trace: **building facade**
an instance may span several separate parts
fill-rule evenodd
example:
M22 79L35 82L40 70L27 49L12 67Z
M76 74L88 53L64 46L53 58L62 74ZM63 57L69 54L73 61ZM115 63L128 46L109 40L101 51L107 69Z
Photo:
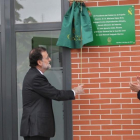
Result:
M104 46L84 46L82 50L82 84L84 84L85 94L76 96L76 100L64 102L53 102L54 111L56 123L56 136L50 140L113 140L140 140L140 102L137 98L137 94L129 89L129 82L136 82L136 76L139 75L140 67L140 0L90 0L85 2L86 6L92 7L107 6L134 5L135 9L135 25L136 43L132 45ZM69 4L68 0L39 0L1 0L0 3L1 7L0 11L1 15L0 35L1 39L0 44L0 140L24 140L19 134L21 114L22 114L22 98L21 93L23 77L29 68L28 56L29 52L35 45L47 47L47 49L52 60L52 69L44 74L53 85L59 89L70 89L81 83L81 50L77 49L69 49L55 46L56 42L61 30L62 20L64 15L69 8Z

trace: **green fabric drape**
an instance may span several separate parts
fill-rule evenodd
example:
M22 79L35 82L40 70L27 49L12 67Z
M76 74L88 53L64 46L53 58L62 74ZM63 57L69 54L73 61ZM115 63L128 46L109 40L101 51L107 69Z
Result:
M72 49L75 48L75 49L82 48L82 46L88 43L93 41L93 37L91 21L86 7L84 3L76 2L74 1L65 15L63 19L62 28L61 27L61 32L56 45L59 46L67 47Z

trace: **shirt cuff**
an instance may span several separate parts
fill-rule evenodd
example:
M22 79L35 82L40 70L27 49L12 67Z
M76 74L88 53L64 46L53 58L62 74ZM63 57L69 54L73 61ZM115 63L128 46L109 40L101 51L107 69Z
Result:
M74 97L76 95L74 90L72 88L73 93L74 91Z

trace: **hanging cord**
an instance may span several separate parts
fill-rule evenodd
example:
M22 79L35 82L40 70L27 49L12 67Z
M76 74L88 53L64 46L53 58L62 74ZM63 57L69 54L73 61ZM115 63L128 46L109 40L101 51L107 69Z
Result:
M82 25L81 28L81 86L82 84L82 46L83 48L82 43ZM82 2L81 4L81 15L82 13Z

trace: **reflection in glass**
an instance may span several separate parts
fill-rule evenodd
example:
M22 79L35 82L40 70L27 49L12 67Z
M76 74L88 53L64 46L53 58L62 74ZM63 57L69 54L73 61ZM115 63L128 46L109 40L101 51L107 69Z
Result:
M52 65L52 69L49 70L44 73L44 74L48 79L52 85L58 89L62 89L63 87L62 81L63 77L62 56L62 49L61 47L57 47L55 46L56 42L55 42L59 35L60 31L45 31L41 32L20 32L16 33L17 59L17 82L18 110L18 132L20 132L20 124L22 113L22 85L23 79L25 75L29 68L29 62L28 58L29 52L34 46L33 42L33 38L37 38L34 43L36 43L35 47L36 46L43 46L47 48L49 52L49 54L52 60L51 65ZM55 117L56 129L56 133L55 137L50 140L58 140L58 137L60 140L64 140L64 129L63 110L63 102L61 102L53 101L53 108ZM18 140L23 140L23 138L18 135L19 136ZM46 39L45 43L41 40L43 39L44 41L44 37Z
M17 24L22 24L35 23L52 22L61 22L61 0L43 0L15 0L15 19Z

